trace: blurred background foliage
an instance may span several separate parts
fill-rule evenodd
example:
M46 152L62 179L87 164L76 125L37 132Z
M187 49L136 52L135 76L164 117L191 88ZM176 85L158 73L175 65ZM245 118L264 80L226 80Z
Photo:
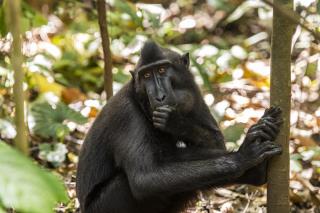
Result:
M130 78L129 70L133 70L139 56L139 51L146 40L152 39L164 46L180 52L189 52L191 57L191 70L203 93L204 98L225 134L228 148L234 150L238 148L248 127L256 122L269 104L270 68L270 45L272 17L272 8L259 0L180 0L164 5L155 5L116 0L108 0L108 24L113 63L114 91L117 92ZM99 111L106 102L103 90L103 58L95 1L87 0L44 1L24 0L22 4L22 14L23 46L25 78L24 82L27 118L31 155L36 163L51 170L63 179L70 199L67 203L54 206L54 212L77 212L79 205L75 197L75 170L80 146L89 127ZM319 132L320 120L320 45L309 33L298 26L293 37L292 54L292 108L290 150L291 155L290 196L293 212L320 212L320 136ZM12 144L16 131L13 121L14 109L12 92L13 74L9 54L12 38L6 25L6 14L5 5L7 0L2 0L0 4L0 106L0 152L7 153L9 159L18 159L14 165L22 171L8 175L9 171L0 169L0 210L13 207L22 212L38 212L31 202L27 206L30 197L23 197L4 189L13 188L35 196L33 199L44 204L46 208L51 208L54 202L67 201L62 194L62 186L49 190L58 190L58 194L52 193L53 198L49 201L42 200L42 190L48 190L48 185L31 184L27 186L20 186L20 176L22 172L30 173L27 181L34 182L41 177L50 174L40 172L30 163L31 169L27 171L19 155L4 144ZM264 212L266 201L265 187L233 186L225 189L218 189L207 195L203 195L195 207L190 208L188 212L200 212L206 208L214 212ZM316 31L320 31L320 0L294 0L295 11ZM5 167L8 160L0 155L0 168Z

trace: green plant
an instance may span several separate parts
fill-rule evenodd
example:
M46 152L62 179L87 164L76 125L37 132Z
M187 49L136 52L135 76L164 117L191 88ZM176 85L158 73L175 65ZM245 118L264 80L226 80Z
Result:
M32 114L35 120L35 125L33 129L34 133L35 133L45 138L51 137L55 139L63 139L66 135L70 133L69 127L65 124L65 121L70 121L74 122L78 124L84 124L88 120L78 112L70 108L65 104L60 102L55 107L46 102L43 103L36 103L31 109Z
M58 179L57 177L50 173L41 169L26 157L0 140L0 212L5 212L2 208L14 208L17 212L48 213L54 212L54 206L59 202L67 202L68 198L63 185Z

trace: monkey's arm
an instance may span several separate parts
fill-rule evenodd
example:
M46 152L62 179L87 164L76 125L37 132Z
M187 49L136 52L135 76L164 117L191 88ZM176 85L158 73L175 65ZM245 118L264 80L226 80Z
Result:
M278 130L281 124L281 118L280 116L281 112L280 108L272 107L266 110L264 114L257 124L253 125L249 130L246 137L244 142L240 149L249 144L255 141L261 141L258 143L264 143L268 140L274 141L278 133ZM228 151L217 149L213 149L211 144L215 143L215 138L210 137L207 143L202 143L203 146L199 147L188 147L184 149L177 149L174 159L179 161L196 160L212 159L221 156L225 155ZM266 183L267 160L260 164L246 171L242 176L238 178L235 182L239 183L243 183L256 185L260 185ZM211 138L211 142L209 142Z
M177 150L174 157L169 158L165 159L165 162L179 162L198 161L211 159L215 159L221 156L227 155L228 153L227 151L218 149L204 148L203 147L197 148L193 147L190 149L186 148L182 148ZM259 185L266 183L267 162L265 159L265 161L245 171L242 175L235 179L233 183ZM264 142L267 143L269 142Z
M275 144L270 142L261 144L253 143L246 147L240 152L229 153L212 159L200 160L194 160L182 162L167 162L161 163L155 156L151 148L145 144L137 144L135 148L131 147L131 150L124 161L123 168L127 176L132 192L137 199L141 199L163 193L168 194L172 194L189 191L203 189L211 187L234 183L236 179L242 175L246 170L281 152L281 148ZM135 154L131 153L135 150Z

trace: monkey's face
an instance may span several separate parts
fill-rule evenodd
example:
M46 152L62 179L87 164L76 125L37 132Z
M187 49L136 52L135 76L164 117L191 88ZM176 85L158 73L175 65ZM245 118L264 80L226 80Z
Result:
M177 101L175 96L173 83L175 82L176 74L176 70L169 64L162 64L164 65L154 66L144 70L140 71L138 75L140 87L142 90L143 95L147 100L149 111L154 111L158 107L164 106L168 106L172 108L175 108L177 104Z
M189 55L188 54L181 55L171 50L159 47L155 42L147 42L142 49L140 58L136 67L135 71L131 73L133 77L135 92L138 98L137 98L145 111L149 113L148 117L152 117L154 112L162 108L167 108L169 112L174 111L178 112L191 101L184 98L189 96L186 91L190 90L190 82L193 82L192 75L189 70Z

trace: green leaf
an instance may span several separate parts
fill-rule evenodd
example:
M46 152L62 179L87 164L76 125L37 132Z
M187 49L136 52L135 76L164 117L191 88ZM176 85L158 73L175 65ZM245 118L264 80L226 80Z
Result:
M0 213L6 213L6 212L0 205Z
M41 15L43 14L37 13L36 13L34 17L33 22L32 22L34 27L43 25L47 24L47 21L44 16Z
M223 135L225 136L225 140L229 142L235 142L240 139L240 138L243 133L245 126L245 124L241 123L237 123L235 124L230 126L223 130Z
M39 12L33 8L27 3L23 1L22 2L22 20L23 32L31 28L25 28L28 27L38 27L42 25L45 25L47 22L46 18ZM26 25L23 24L25 23Z
M68 198L64 186L57 177L50 173L41 169L26 157L3 142L0 141L0 196L1 204L8 209L12 207L19 212L34 213L41 213L45 212L47 213L54 212L53 207L59 202L67 202Z
M21 19L21 28L22 32L25 32L31 29L31 26L30 19L23 17Z
M31 109L32 114L34 117L36 123L33 129L35 133L45 138L51 137L56 138L62 138L69 133L69 128L63 123L66 121L71 121L79 124L83 124L87 122L87 119L79 113L69 107L63 103L59 103L53 108L49 103L45 102L43 103L36 103Z

